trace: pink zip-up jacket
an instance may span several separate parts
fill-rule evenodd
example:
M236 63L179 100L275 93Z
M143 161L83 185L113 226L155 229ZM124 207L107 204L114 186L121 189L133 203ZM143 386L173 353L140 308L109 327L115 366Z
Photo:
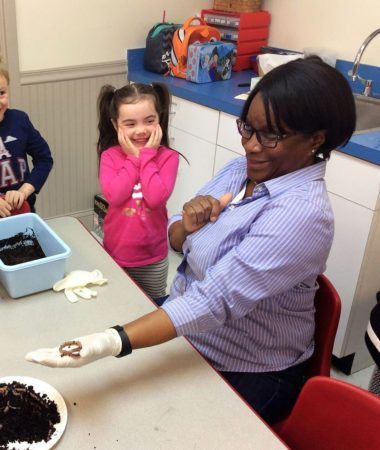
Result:
M109 204L104 224L104 247L121 267L138 267L148 265L161 260L168 255L167 226L168 218L167 214L166 203L174 188L179 162L179 153L161 145L158 149L148 148L141 148L139 157L125 154L120 146L114 146L104 151L101 156L99 178L102 192Z

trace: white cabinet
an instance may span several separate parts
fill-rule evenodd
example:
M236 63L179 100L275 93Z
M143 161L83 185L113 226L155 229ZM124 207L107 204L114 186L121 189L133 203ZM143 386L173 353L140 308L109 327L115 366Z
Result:
M189 162L188 163L180 156L180 165L174 190L168 202L168 208L169 216L175 213L181 212L184 203L194 197L195 193L207 182L212 178L213 172L219 117L219 112L209 108L181 99L177 97L173 97L170 118L169 134L171 147L178 151L186 157Z
M170 137L171 147L177 150L185 156L189 162L188 164L184 158L180 156L180 163L174 190L167 204L169 216L182 211L183 204L192 198L199 189L212 178L215 154L215 143L210 143L182 130L171 128L170 133Z
M216 143L219 118L219 112L213 109L173 96L170 114L170 126L185 131L190 134L212 143Z
M181 157L176 183L173 193L168 202L168 208L169 216L182 210L183 204L194 196L197 191L206 183L230 160L244 154L244 150L241 144L241 138L237 130L236 121L237 117L202 106L177 97L173 97L170 118L169 134L171 147L183 154L188 159L189 164Z
M237 117L202 106L177 97L173 97L170 118L169 134L171 147L183 154L188 159L189 164L180 156L180 164L175 187L172 195L168 202L168 208L169 216L182 210L183 204L194 196L198 189L210 180L214 174L218 171L230 160L244 154L244 150L241 144L241 138L237 130L236 121Z
M380 290L380 214L379 207L380 167L339 152L333 152L330 160L327 165L326 182L330 197L335 218L335 232L333 244L327 264L326 274L334 284L342 299L342 311L334 347L333 354L341 360L336 363L347 372L355 372L374 363L365 346L364 336L370 312L376 301L376 292Z
M221 112L220 114L217 141L217 148L215 158L214 171L214 175L227 163L232 159L245 154L244 150L241 143L241 137L237 130L236 121L237 117Z
M214 175L226 164L231 160L233 159L241 156L240 154L225 148L218 146L217 145L216 151L214 169Z
M224 147L237 153L242 155L246 154L244 150L241 143L241 137L237 129L236 121L237 117L226 113L220 112L219 124L217 142L218 146Z

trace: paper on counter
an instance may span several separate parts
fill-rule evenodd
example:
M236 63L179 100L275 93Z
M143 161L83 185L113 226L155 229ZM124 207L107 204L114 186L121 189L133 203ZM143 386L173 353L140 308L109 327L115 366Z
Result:
M257 55L257 61L261 70L264 75L274 68L281 65L294 60L299 59L304 57L303 54L296 54L286 55L272 54L268 53L266 54L261 54Z
M236 99L241 100L245 100L243 101L247 100L250 93L250 91L248 91L248 92L240 94L234 97Z
M250 83L250 91L240 94L233 98L243 100L246 101L250 93L254 88L259 81L260 81L262 77L252 77Z

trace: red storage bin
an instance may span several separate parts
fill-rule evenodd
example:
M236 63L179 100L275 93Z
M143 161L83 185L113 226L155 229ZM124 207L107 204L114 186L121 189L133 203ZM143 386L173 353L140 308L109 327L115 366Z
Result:
M265 11L248 12L238 13L228 12L212 9L205 9L201 11L201 17L209 24L219 29L223 41L235 43L236 47L235 57L232 69L234 71L238 71L251 68L250 56L259 54L261 47L268 44L270 18L269 12Z
M252 69L252 65L251 60L252 55L239 55L241 56L236 56L232 70L236 72L239 71L248 69ZM256 55L257 56L258 52Z
M223 11L212 9L203 9L201 12L201 17L209 24L213 26L226 26L240 29L247 29L265 27L269 27L270 21L270 15L268 11L263 11L236 13Z
M261 47L267 45L267 40L259 40L255 41L241 42L238 47L237 57L238 56L247 56L249 57L260 52Z
M262 40L267 40L269 35L269 29L266 27L254 29L239 30L231 28L217 26L218 29L221 35L221 39L230 41L236 44L242 42Z

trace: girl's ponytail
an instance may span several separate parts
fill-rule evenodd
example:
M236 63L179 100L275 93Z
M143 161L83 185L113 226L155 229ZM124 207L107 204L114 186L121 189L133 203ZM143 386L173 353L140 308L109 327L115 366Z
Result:
M99 159L101 154L105 149L118 144L117 134L111 120L112 118L112 105L114 97L115 92L115 88L110 85L104 85L101 89L98 98L97 102L98 120L98 126L99 136L97 144L97 150Z
M165 84L156 82L157 83L152 83L152 87L156 95L159 102L159 107L160 115L159 120L163 135L161 141L164 146L169 147L169 136L168 132L169 120L169 116L171 100L170 92Z

